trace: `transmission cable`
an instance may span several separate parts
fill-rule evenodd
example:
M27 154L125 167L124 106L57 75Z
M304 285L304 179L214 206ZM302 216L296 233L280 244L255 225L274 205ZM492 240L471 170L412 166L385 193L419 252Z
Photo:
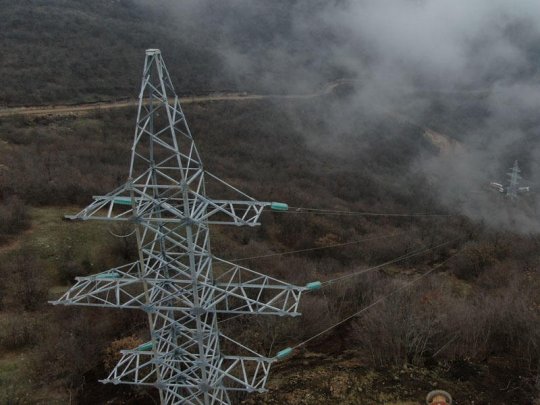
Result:
M429 213L382 213L363 211L357 211L335 210L311 208L299 207L293 207L291 206L289 211L278 211L282 213L295 214L306 214L329 215L359 216L366 216L389 217L455 217L459 215L455 214Z
M117 234L112 231L110 227L108 227L107 230L112 236L119 238L127 238L133 235L136 231L136 229L133 229L130 233L123 235Z
M443 246L450 244L462 239L462 237L460 237L437 245L429 248L421 248L398 257L394 259L372 267L355 272L342 276L322 282L317 290L312 290L309 289L303 292L306 293L319 290L320 288L328 286L338 281L366 273L406 259L420 255L436 249ZM219 320L218 323L225 322L246 315L244 314L237 314L237 315L227 318ZM389 236L395 236L400 234L396 234L394 235L386 235ZM243 259L237 259L240 260L245 260ZM445 262L440 263L444 264Z
M347 242L328 245L303 249L288 251L248 257L241 258L227 261L234 263L242 261L250 260L255 259L272 257L288 255L293 254L319 250L347 246L357 244L368 241L390 238L398 236L405 234L405 230L404 232L400 232L381 236L371 237L361 239L354 241Z
M339 281L369 272L389 265L398 262L414 257L453 243L460 239L461 237L427 248L423 247L378 265L365 269L354 272L332 279L321 282L321 286L329 285Z
M361 242L381 239L395 237L403 234L406 232L400 232L398 233L390 234L377 237L366 238L355 241L338 244L324 246L291 251L284 252L264 255L242 258L233 260L229 260L229 262L237 262L246 260L264 258L269 257L286 255L296 253L311 251L329 248L338 247L361 243ZM241 317L246 314L239 314L234 316L227 318L219 320L218 323L220 323ZM225 264L227 263L219 262L216 264ZM389 264L386 263L382 265Z
M305 345L311 341L354 318L390 297L411 286L421 279L426 277L437 269L441 267L458 254L462 252L463 249L461 249L449 257L442 262L436 265L429 270L389 293L379 298L367 306L329 327L309 338L291 347L289 347L279 352L276 356L277 359L283 359L289 356L295 350Z
M306 214L308 213L322 215L337 215L360 216L370 216L393 217L455 217L459 215L455 214L431 213L382 213L363 211L356 211L338 210L324 209L305 207L299 207L289 206L288 210L272 211L275 212L293 214ZM233 186L207 171L204 172L209 175L211 179L215 181L231 188L242 195L254 201L253 198L242 192ZM240 212L248 210L240 208L236 210Z

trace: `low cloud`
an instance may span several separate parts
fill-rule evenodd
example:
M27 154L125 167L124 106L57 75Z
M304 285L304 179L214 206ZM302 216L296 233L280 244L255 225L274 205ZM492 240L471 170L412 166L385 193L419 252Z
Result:
M535 208L506 207L497 194L485 189L490 181L506 182L506 170L518 158L528 185L539 185L540 144L538 140L540 101L539 61L540 57L540 2L529 0L510 2L503 0L372 0L328 1L306 0L293 1L231 0L223 2L166 0L153 3L168 19L174 21L180 34L219 55L238 90L291 93L310 92L333 80L345 77L356 80L355 93L346 105L328 105L329 109L340 109L340 121L347 114L353 116L359 111L376 114L397 113L425 126L435 125L434 129L458 140L462 147L452 153L419 157L411 168L424 174L431 182L441 203L453 208L458 207L471 218L528 232L539 229L532 213ZM509 216L508 209L516 213Z

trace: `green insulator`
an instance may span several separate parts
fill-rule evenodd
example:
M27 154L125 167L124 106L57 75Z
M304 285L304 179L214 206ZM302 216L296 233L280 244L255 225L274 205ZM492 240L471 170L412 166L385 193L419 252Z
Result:
M293 350L293 349L289 347L282 350L277 353L276 357L278 360L282 360L286 358L292 354Z
M320 289L322 285L320 281L313 281L315 282L311 282L306 285L305 288L311 291L318 290Z
M114 271L112 272L104 273L96 275L95 279L115 279L120 278L120 274Z
M114 203L120 205L132 206L132 202L131 198L117 198L113 200Z
M152 350L153 346L153 344L152 342L148 342L143 344L139 346L138 346L136 350L141 351L148 351Z
M275 211L288 211L288 206L286 203L276 202L272 202L270 206L271 209Z

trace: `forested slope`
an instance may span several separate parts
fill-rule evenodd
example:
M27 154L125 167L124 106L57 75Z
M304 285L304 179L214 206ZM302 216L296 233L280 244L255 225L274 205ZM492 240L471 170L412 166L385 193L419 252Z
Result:
M145 48L161 48L179 94L203 94L209 91L231 90L265 93L312 93L333 79L352 78L355 84L312 98L218 101L183 106L206 168L261 201L285 201L292 207L399 215L325 215L293 209L286 213L265 213L257 229L212 229L212 252L226 259L272 256L242 261L248 267L299 285L315 280L327 280L369 268L421 249L427 251L336 284L320 293L305 296L299 319L235 319L223 324L223 330L268 355L308 338L377 301L370 311L311 342L272 371L267 395L234 398L235 402L276 404L420 402L432 387L450 388L459 404L532 404L539 397L540 325L540 249L537 192L515 203L486 189L490 181L504 178L507 165L519 157L523 176L535 190L538 138L537 99L534 92L536 50L532 26L526 20L504 20L505 46L516 43L526 51L518 59L517 50L491 59L481 52L492 37L484 33L459 50L480 56L481 66L465 62L458 81L439 62L453 59L416 52L424 42L403 43L388 28L398 13L370 9L376 2L287 0L243 2L165 1L0 0L0 105L75 103L137 96ZM95 195L106 193L126 180L136 111L133 106L75 114L9 115L0 120L0 403L155 403L156 392L98 383L112 367L120 349L134 347L148 339L145 316L139 312L53 307L48 304L73 284L74 279L134 260L137 253L129 227L62 222L62 214L76 212ZM374 36L365 38L354 30L364 14L347 19L359 3L375 18ZM447 36L428 28L433 22L424 18L419 33L433 54ZM427 125L452 147L439 149L425 135ZM430 270L412 289L408 283ZM414 213L436 213L442 216L418 216ZM420 7L428 2L403 2ZM405 19L406 34L413 20ZM210 196L217 189L208 181ZM514 59L524 63L513 70Z
M415 250L451 242L439 248L333 286L324 293L304 297L299 319L266 318L256 321L242 318L223 324L224 331L266 354L309 337L394 290L461 250L460 254L427 279L308 346L296 357L278 365L270 376L270 395L241 398L257 403L313 403L328 401L369 404L393 400L420 400L434 384L445 384L461 402L490 403L494 398L522 402L533 395L538 353L538 238L490 228L461 217L423 218L377 217L300 214L264 214L260 229L212 229L213 253L231 259L322 247L369 238L375 239L336 248L243 262L247 266L299 285L318 279L324 280L379 264ZM2 194L8 197L2 215L26 231L8 238L2 250L0 295L1 323L0 400L63 402L70 394L82 403L138 401L151 404L155 393L97 383L116 361L118 349L138 345L148 337L142 312L52 307L45 300L57 298L79 275L88 275L135 259L134 238L115 238L113 234L128 234L128 228L60 221L62 213L76 211L88 202L92 194L101 194L125 181L135 110L128 109L77 117L14 117L2 120L0 152ZM419 155L435 155L440 152L424 139L422 129L387 116L358 115L347 125L338 125L341 115L326 115L324 122L313 118L328 113L327 104L348 105L348 97L332 95L316 99L275 104L267 101L191 105L184 108L207 168L258 199L286 201L292 206L398 213L425 212L452 213L439 205L427 180L412 168ZM486 387L507 385L511 391L486 391ZM465 372L474 382L460 381ZM332 375L330 386L319 382ZM216 184L208 183L210 195Z
M313 77L332 78L343 74L342 70L331 68L333 62L327 57L328 51L319 47L333 38L320 40L320 32L306 39L295 32L293 20L297 14L322 6L303 1L295 2L278 1L251 7L229 7L224 4L205 3L188 14L182 10L175 11L174 3L125 0L118 1L102 0L91 1L75 0L23 0L19 1L1 0L0 5L0 17L2 24L0 35L2 54L0 61L0 106L91 101L134 96L139 83L141 58L145 49L159 46L166 58L170 72L181 94L204 94L204 92L229 89L285 92L295 82L284 80L289 72L301 70L307 75L311 67ZM290 50L295 57L277 54L272 50L274 46ZM317 86L317 79L309 82Z
M0 17L3 23L0 38L2 57L0 64L0 104L40 104L44 103L88 101L135 95L141 69L137 69L145 49L159 44L169 56L168 60L183 91L188 93L196 90L213 89L213 80L217 81L216 87L225 86L227 79L223 74L218 56L205 48L205 44L190 38L184 38L167 22L163 22L149 10L130 1L74 1L58 0L46 1L24 0L15 2L7 0L0 3Z

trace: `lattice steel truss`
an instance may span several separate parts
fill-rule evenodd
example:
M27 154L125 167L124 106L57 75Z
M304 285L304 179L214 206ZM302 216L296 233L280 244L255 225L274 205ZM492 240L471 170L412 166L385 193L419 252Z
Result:
M94 202L78 214L67 218L78 220L126 221L134 225L139 254L138 261L87 277L78 277L75 285L53 304L142 309L148 315L151 340L135 349L122 351L122 358L104 382L154 386L159 390L161 402L168 404L230 404L229 391L263 392L273 358L263 356L219 332L217 314L298 315L299 298L306 288L289 284L215 257L211 254L209 224L258 226L262 210L268 206L283 208L283 204L257 201L213 176L217 180L240 196L241 200L213 200L205 194L205 171L159 49L148 49L146 54L128 182L107 195L94 197ZM223 354L220 345L233 351L234 355Z
M521 172L517 160L515 160L513 166L507 174L508 178L508 186L505 188L502 183L493 182L489 183L492 188L500 193L504 193L506 197L515 202L518 200L521 195L526 194L530 192L530 186L521 187L520 183L522 179Z
M520 169L517 160L515 160L514 165L507 174L509 178L509 184L507 188L506 195L513 200L516 200L520 194L529 192L529 187L520 187L519 184L522 178Z

